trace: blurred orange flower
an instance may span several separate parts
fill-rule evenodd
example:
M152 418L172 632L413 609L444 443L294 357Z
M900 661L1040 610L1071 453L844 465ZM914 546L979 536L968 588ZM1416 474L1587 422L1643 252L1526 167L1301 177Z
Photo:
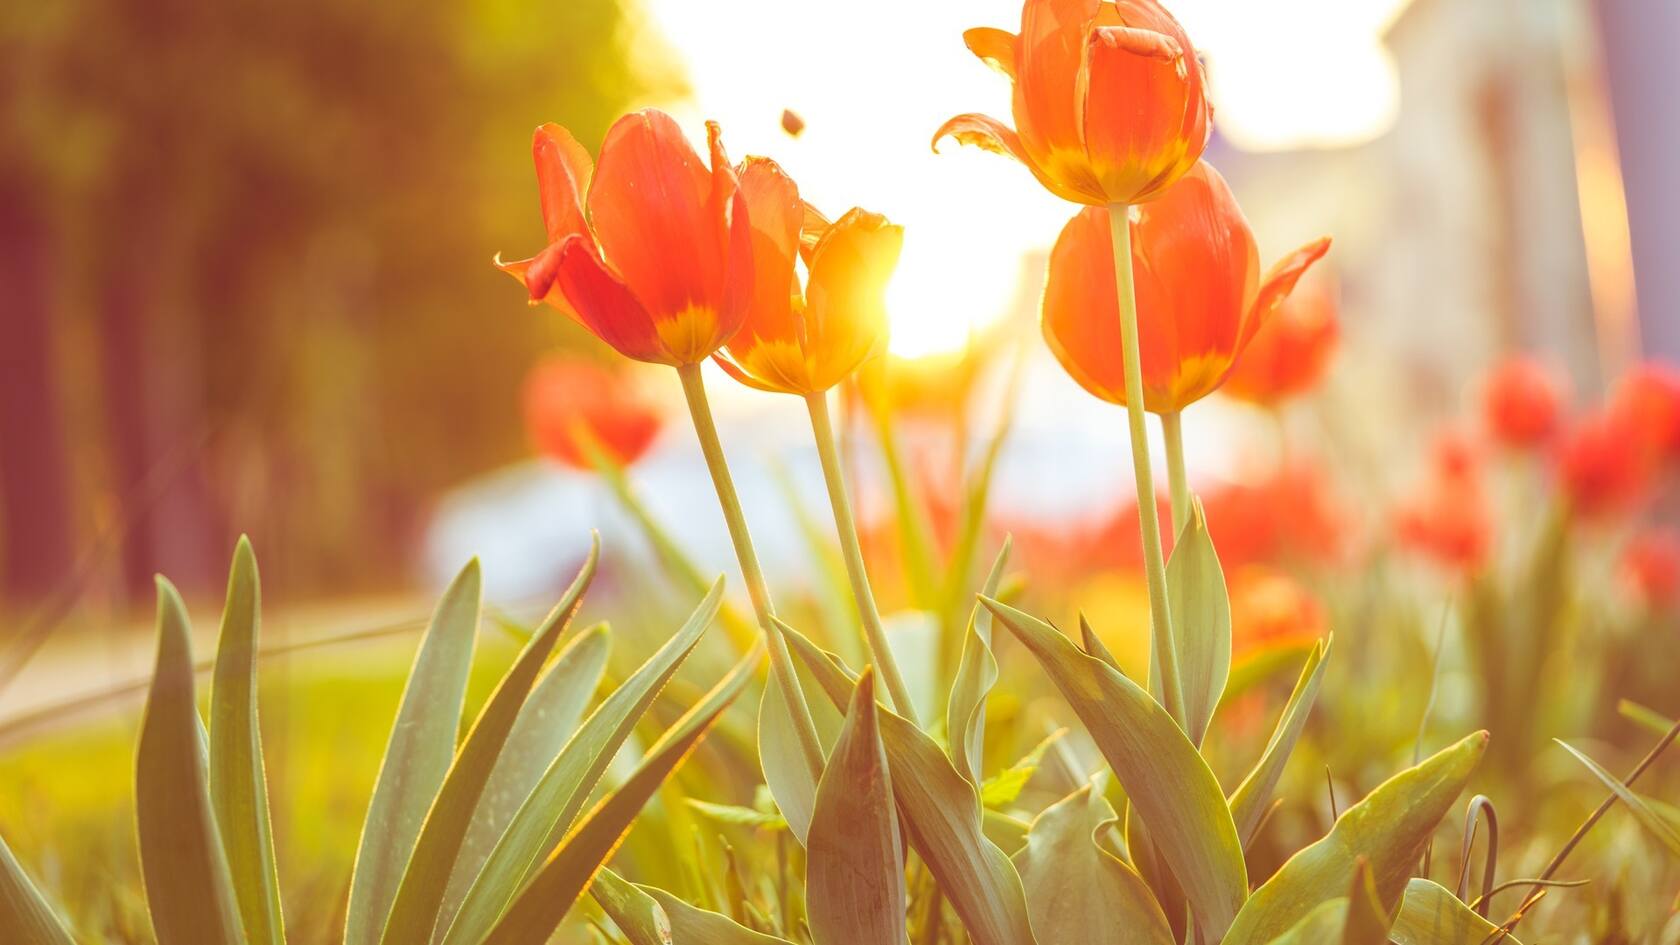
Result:
M1574 513L1589 518L1603 518L1628 511L1644 497L1650 480L1651 461L1633 414L1607 409L1582 417L1563 435L1556 457L1558 479Z
M1259 329L1227 378L1222 390L1227 395L1262 406L1275 406L1282 401L1313 389L1323 379L1339 339L1337 304L1332 287L1321 282L1300 284L1282 303L1273 318Z
M832 224L809 212L794 182L772 160L750 157L739 169L740 190L751 223L752 289L743 326L714 359L737 380L762 390L801 394L825 391L850 375L865 359L885 346L887 327L884 295L902 245L902 229L879 215L854 208ZM806 255L809 275L801 292L796 264L801 251L802 230L813 230Z
M1513 449L1531 449L1547 443L1557 434L1565 395L1562 383L1545 365L1530 357L1512 356L1500 362L1489 373L1482 385L1482 405L1483 421L1488 431L1497 442Z
M624 373L611 371L593 362L567 355L555 355L542 360L527 374L523 395L525 416L530 435L541 452L577 469L592 469L588 448L590 439L610 459L620 465L629 465L645 454L663 425L663 413Z
M1132 209L1131 231L1145 408L1156 413L1176 412L1218 388L1259 329L1267 323L1305 270L1328 251L1329 238L1318 239L1290 253L1261 278L1254 235L1223 178L1207 162L1200 162L1159 200ZM1117 404L1125 404L1122 350L1109 221L1106 211L1090 207L1066 224L1052 251L1042 310L1043 330L1049 347L1069 374L1091 394Z
M1639 533L1630 540L1622 555L1621 564L1623 572L1644 601L1652 607L1666 608L1680 601L1680 535L1671 530L1652 528Z
M1227 569L1255 562L1301 562L1317 564L1334 563L1349 548L1352 528L1347 509L1339 500L1327 469L1323 465L1299 457L1256 481L1225 484L1202 493L1209 533Z
M607 131L598 168L592 166L588 153L564 127L549 123L537 129L532 143L548 246L531 259L496 264L525 285L533 302L546 301L568 314L621 353L637 360L672 365L692 364L705 359L736 332L745 314L751 272L750 225L735 173L724 155L718 125L709 122L710 168L705 165L668 114L650 109L623 116Z
M934 143L947 136L1020 160L1048 190L1068 200L1094 206L1144 202L1157 196L1193 166L1204 149L1210 132L1212 110L1205 93L1203 71L1188 37L1176 20L1156 0L1025 0L1019 35L986 26L965 31L964 41L980 59L1012 79L1015 129L983 114L963 114L950 119L936 132Z
M1285 572L1261 565L1249 565L1232 571L1229 588L1234 652L1238 654L1266 645L1311 641L1324 636L1327 623L1323 605L1306 588Z
M1672 462L1680 460L1680 371L1665 363L1648 360L1627 373L1616 386L1609 399L1609 409L1637 438L1647 454L1647 460Z
M1493 520L1482 469L1482 458L1461 431L1446 431L1439 435L1432 448L1430 470L1415 492L1398 503L1394 513L1395 534L1402 545L1450 569L1467 573L1477 570L1485 563L1492 545Z

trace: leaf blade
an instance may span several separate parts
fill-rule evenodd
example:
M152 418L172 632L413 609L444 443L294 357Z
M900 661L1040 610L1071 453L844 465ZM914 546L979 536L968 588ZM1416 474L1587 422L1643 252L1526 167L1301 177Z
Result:
M4 840L0 837L0 941L38 943L42 945L76 945L72 935L62 919L17 860Z
M1220 562L1211 540L1200 499L1192 499L1190 517L1176 541L1166 567L1167 595L1174 626L1173 639L1184 704L1185 728L1193 744L1200 745L1223 694L1230 673L1232 641L1230 604Z

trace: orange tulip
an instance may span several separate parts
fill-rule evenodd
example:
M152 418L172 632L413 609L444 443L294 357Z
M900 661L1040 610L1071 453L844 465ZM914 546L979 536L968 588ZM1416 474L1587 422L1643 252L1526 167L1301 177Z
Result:
M528 374L524 387L524 405L527 428L540 451L574 468L591 469L591 445L618 465L629 465L644 455L662 427L662 411L623 375L586 360L558 354L539 362Z
M1651 528L1640 533L1630 540L1621 557L1621 566L1623 573L1647 605L1654 608L1668 608L1680 601L1680 535L1669 529Z
M1249 565L1233 571L1229 596L1234 649L1239 653L1250 652L1265 647L1304 643L1325 636L1327 621L1323 605L1304 587L1287 573L1262 565Z
M1483 414L1486 428L1499 443L1515 449L1535 448L1555 437L1561 417L1564 395L1561 383L1546 366L1531 358L1518 356L1505 359L1489 373L1483 388Z
M993 27L969 29L963 40L977 56L1012 80L1015 129L985 115L965 114L950 119L935 133L935 145L946 136L1018 159L1052 192L1068 200L1093 206L1150 201L1193 167L1207 144L1212 119L1201 66L1182 26L1155 0L1025 0L1019 36Z
M1680 371L1665 362L1647 361L1634 368L1619 381L1611 395L1608 408L1638 440L1649 461L1657 465L1680 461Z
M1262 406L1274 406L1285 400L1313 389L1323 379L1339 339L1339 327L1335 297L1330 287L1315 281L1300 286L1282 303L1269 323L1258 330L1227 379L1222 389L1227 395Z
M751 279L748 216L734 170L724 155L718 125L709 122L710 169L703 163L669 115L651 108L622 117L607 133L596 168L583 147L560 125L546 124L536 130L533 147L548 246L531 259L496 264L526 286L533 304L544 300L572 317L625 356L649 362L683 366L704 360L736 332L745 314L745 291Z
M1145 409L1158 413L1175 412L1218 389L1258 330L1270 320L1304 271L1327 252L1330 240L1323 237L1290 253L1261 278L1253 233L1221 175L1202 161L1160 199L1134 208L1130 224ZM1090 207L1073 218L1063 229L1052 252L1043 304L1043 330L1049 346L1067 372L1093 395L1120 405L1125 403L1124 367L1108 212Z
M903 230L879 215L854 208L832 224L807 209L794 182L771 160L751 157L739 169L740 192L751 221L752 286L745 322L715 359L735 379L762 390L801 394L825 391L850 375L862 361L885 346L887 332L884 292L900 252ZM808 277L802 292L795 262L801 252L802 230L806 230Z

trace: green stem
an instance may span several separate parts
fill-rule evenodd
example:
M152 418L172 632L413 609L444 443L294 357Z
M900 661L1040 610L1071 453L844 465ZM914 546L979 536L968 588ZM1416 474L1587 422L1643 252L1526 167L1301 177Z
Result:
M1184 454L1181 413L1176 411L1159 414L1165 444L1171 501L1172 520L1169 526L1175 536L1188 523L1190 512L1190 491L1188 485Z
M723 451L704 387L700 364L679 365L677 369L700 445L707 464L760 628L766 637L771 657L772 671L778 675L796 735L814 780L819 780L823 769L823 754L819 737L785 640L773 620L774 610Z
M1169 608L1157 505L1148 446L1140 358L1140 347L1132 268L1128 206L1118 203L1109 205L1110 225L1121 334L1127 412L1153 631L1152 650L1160 669L1165 707L1182 726L1184 717L1180 680Z
M826 392L815 392L805 396L845 564L867 642L876 665L885 681L890 700L898 713L920 727L908 688L892 654L872 591L859 542L855 521L840 464Z

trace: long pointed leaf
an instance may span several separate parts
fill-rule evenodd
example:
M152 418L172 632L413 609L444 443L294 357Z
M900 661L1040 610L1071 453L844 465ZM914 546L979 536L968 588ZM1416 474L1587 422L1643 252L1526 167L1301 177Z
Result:
M76 945L73 938L57 912L40 892L30 877L14 857L4 840L0 837L0 941L52 945Z
M1340 817L1327 836L1297 853L1250 897L1224 940L1224 945L1257 945L1271 941L1341 890L1345 890L1362 856L1368 863L1379 899L1387 909L1400 899L1434 829L1462 791L1486 748L1487 733L1478 732L1384 782Z
M1304 665L1296 685L1280 714L1277 725L1259 760L1230 797L1229 804L1241 841L1245 847L1250 843L1263 818L1277 784L1299 738L1315 701L1327 660L1329 644L1316 642Z
M595 875L590 887L591 896L619 929L631 945L675 945L670 918L662 906L637 886L621 878L609 868L604 867Z
M1006 855L982 833L982 812L977 789L958 772L936 743L907 720L883 707L879 711L880 732L892 779L894 799L904 821L911 845L917 850L962 921L975 945L1031 945L1034 941L1020 878ZM855 678L835 657L824 652L786 624L779 624L795 654L808 666L834 705L845 705L852 695Z
M136 806L141 862L149 910L159 945L230 945L244 941L227 861L209 797L206 751L202 723L197 712L188 619L176 589L161 576L157 579L159 640L155 670L141 726L136 773Z
M598 706L549 765L520 806L474 878L443 940L450 945L473 945L484 936L570 828L595 785L633 729L718 614L723 595L723 579L719 578L679 631Z
M546 941L625 834L642 807L740 693L764 654L763 645L756 645L704 699L670 727L650 749L638 767L620 787L605 796L553 854L484 940L484 945L523 945Z
M1400 945L1489 945L1499 930L1492 922L1476 913L1445 888L1426 879L1414 877L1407 885L1399 912L1389 933L1391 941ZM1522 945L1512 936L1508 934L1499 941L1504 945Z
M1187 897L1198 930L1206 939L1219 940L1247 896L1246 866L1231 812L1210 768L1170 715L1150 695L1101 659L1084 654L1056 629L1030 615L987 598L981 599L1035 656L1082 721L1114 771L1139 818Z
M844 727L827 761L818 789L807 850L806 889L811 934L816 945L906 945L906 898L902 846L885 751L880 740L873 671L868 668L854 690Z
M1369 864L1362 857L1357 863L1349 894L1345 921L1340 938L1342 945L1388 945L1388 933L1392 923L1390 910L1380 899Z
M434 941L447 929L476 878L516 814L572 736L602 678L612 641L607 625L602 622L580 634L567 645L532 690L491 773L452 872Z
M540 670L577 610L595 571L599 553L599 537L595 534L589 554L576 579L506 672L477 718L429 810L398 890L381 941L385 945L413 945L430 940L453 867L483 788Z
M229 577L211 693L209 728L209 788L248 942L280 945L284 942L283 919L269 811L257 705L256 655L260 622L260 586L254 553L248 539L242 535L236 546Z
M782 689L778 673L770 673L761 696L756 728L759 756L765 783L791 830L802 846L806 843L813 811L817 783L803 755Z
M1209 535L1201 502L1198 498L1191 502L1191 514L1175 544L1166 567L1167 592L1174 625L1173 642L1177 655L1187 731L1193 743L1200 745L1224 691L1230 673L1232 644L1230 603L1220 562Z
M1639 823L1673 855L1680 856L1680 830L1661 815L1621 781L1582 752L1562 741L1553 740L1579 761L1627 807Z
M353 870L345 923L345 945L373 945L377 942L428 811L451 766L474 647L481 604L481 569L475 558L456 576L437 605L408 677L370 801Z
M1285 932L1269 940L1268 945L1324 945L1338 941L1345 925L1349 904L1345 897L1337 897L1321 903Z
M671 923L672 943L694 943L698 945L791 945L787 940L746 928L729 917L694 906L664 890L645 885L637 887L664 910Z
M998 667L992 649L991 612L976 604L969 620L957 672L949 696L946 718L952 760L958 770L974 784L980 785L984 777L982 764L985 720L985 701L998 676ZM995 598L1011 549L1011 540L1006 538L985 581L982 593Z

